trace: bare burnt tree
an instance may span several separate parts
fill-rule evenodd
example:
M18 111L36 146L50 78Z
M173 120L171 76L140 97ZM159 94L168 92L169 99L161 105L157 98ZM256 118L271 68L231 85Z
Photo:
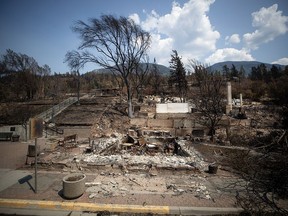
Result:
M39 88L39 72L41 71L39 66L35 59L25 54L17 53L12 50L8 49L2 57L2 65L5 65L5 70L9 71L8 75L14 76L11 82L8 87L14 92L16 93L17 97L28 99L28 100L33 99Z
M71 72L72 80L73 85L72 83L72 85L76 91L77 99L77 105L80 105L80 89L81 79L80 81L81 77L78 69L77 71L73 71Z
M253 146L254 150L242 154L238 152L229 156L230 164L242 180L236 181L230 185L230 187L237 190L236 198L239 205L248 212L254 215L288 215L288 211L283 203L287 203L288 195L288 172L287 174L288 164L287 158L288 150L288 133L286 129L282 130L274 130L266 135L252 139L249 145Z
M247 211L253 214L262 215L268 214L273 215L288 215L287 205L283 205L288 200L288 162L287 158L288 152L288 138L287 109L288 105L287 96L287 88L285 88L285 75L279 79L274 87L279 94L274 95L279 107L274 112L270 110L270 115L279 116L272 129L269 129L268 133L256 137L252 137L248 144L248 146L253 148L253 153L242 155L236 154L230 158L232 166L242 178L248 183L244 185L243 190L238 191L237 198L240 205ZM240 182L235 182L234 186L238 186Z
M78 21L73 28L75 32L80 34L81 44L78 48L78 51L69 51L66 55L65 60L72 69L76 70L82 67L89 62L95 63L106 69L109 69L120 76L122 79L127 91L128 115L129 117L133 117L132 104L132 97L131 74L133 74L138 64L145 55L151 43L151 37L149 33L141 29L141 26L136 25L134 21L125 17L117 18L111 15L104 15L99 19L91 19L86 23L82 21Z
M39 73L38 73L40 77L39 84L39 93L40 97L44 97L44 99L47 95L47 84L49 81L49 79L48 78L51 73L51 71L50 67L46 64L44 65L42 65L44 66L39 68Z
M208 70L204 65L196 62L190 59L189 66L193 68L196 80L196 83L198 90L194 95L194 102L198 110L203 114L204 120L202 123L206 125L209 129L209 133L211 137L212 142L214 142L214 137L217 126L223 115L224 99L225 97L223 93L223 87L225 84L223 77L220 73Z
M136 92L136 96L139 103L142 99L143 95L142 96L144 87L148 84L150 79L149 72L149 59L147 55L145 58L142 59L146 62L138 62L135 69L135 72L132 74L131 79Z

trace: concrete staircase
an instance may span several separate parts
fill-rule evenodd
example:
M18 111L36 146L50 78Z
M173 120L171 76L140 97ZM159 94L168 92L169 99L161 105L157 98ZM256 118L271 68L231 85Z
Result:
M37 118L42 118L44 122L48 122L52 119L59 114L68 107L76 102L77 102L77 97L71 97L67 99L58 104L47 110L41 113L34 117Z

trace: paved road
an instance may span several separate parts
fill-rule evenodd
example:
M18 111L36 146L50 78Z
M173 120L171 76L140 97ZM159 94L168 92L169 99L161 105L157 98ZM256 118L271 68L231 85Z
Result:
M24 166L26 161L26 156L28 152L28 146L31 145L35 145L35 141L34 140L30 140L27 142L17 142L5 141L7 142L0 141L0 169L16 169L20 168ZM45 140L47 140L43 137L44 138L38 138L37 142L41 152L45 147ZM28 164L35 160L33 159L35 158L32 157L28 158Z
M0 144L0 168L9 169L16 169L21 167L25 164L28 147L29 143L27 142L13 142L9 141L5 142L1 141Z

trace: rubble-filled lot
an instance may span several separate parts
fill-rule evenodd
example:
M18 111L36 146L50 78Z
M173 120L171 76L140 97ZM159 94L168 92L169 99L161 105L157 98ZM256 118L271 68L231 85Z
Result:
M73 164L77 164L77 169L92 169L93 167L103 167L107 166L116 167L123 170L128 169L136 169L140 170L155 167L162 169L173 169L184 170L203 171L207 168L207 164L203 159L199 153L195 151L190 141L180 140L178 143L182 150L186 152L186 156L173 155L172 153L165 153L161 151L147 149L141 154L135 154L132 149L133 143L130 149L126 149L126 145L122 146L121 140L124 138L121 136L119 137L102 138L97 141L92 140L93 146L93 150L88 140L78 141L78 144L69 143L62 146L58 146L54 151L45 151L40 155L39 162L40 164L52 166L62 165L73 170ZM143 146L139 146L137 148L139 149ZM146 145L152 145L151 143Z
M67 142L63 145L59 145L52 151L47 149L40 154L38 162L41 168L50 171L60 171L64 173L85 173L88 177L86 183L86 191L87 199L91 202L129 204L152 205L184 205L235 207L235 191L227 188L229 184L237 179L234 175L226 171L219 169L216 175L208 172L208 164L199 152L195 150L194 145L190 140L181 139L176 140L179 148L182 150L177 153L185 152L184 155L176 155L174 150L164 152L165 143L153 143L163 147L149 149L148 145L153 145L144 142L146 146L145 151L138 151L142 146L135 136L132 143L127 143L129 135L117 134L117 133L112 136L92 139L78 139L77 142ZM175 141L174 138L168 137L167 142ZM160 134L158 130L153 134ZM132 144L128 146L122 144Z
M73 173L85 173L88 177L86 183L86 197L90 202L151 205L164 205L236 207L235 201L236 189L233 183L240 180L235 173L226 165L217 167L216 172L212 173L208 168L212 164L219 165L223 159L228 156L230 151L244 150L243 148L233 147L226 139L226 131L225 127L217 129L216 145L210 146L208 136L202 134L203 130L197 130L202 137L185 136L177 137L165 128L143 128L129 125L129 119L123 115L123 109L117 98L104 97L99 100L98 98L86 99L78 106L72 106L54 120L62 125L83 125L88 126L80 132L71 128L60 136L48 136L38 161L40 168L49 171L59 171L64 174ZM263 119L265 112L261 111L260 120L256 119L258 115L252 115L257 125L252 124L247 112L248 119L231 119L231 134L241 141L247 133L257 135L258 131L266 130L260 125L263 120L267 124ZM150 118L155 120L155 104L143 104L138 115L144 119ZM63 140L72 132L77 136L76 140ZM269 125L273 124L274 119L268 114ZM225 116L225 121L231 117Z
M226 191L224 189L227 179L233 179L233 176L225 176L224 172L216 180L212 175L211 177L204 174L184 172L179 171L175 172L170 171L169 173L161 171L161 169L158 173L156 168L153 173L145 172L124 173L115 171L105 172L103 171L86 183L87 188L86 191L90 200L94 200L98 202L120 203L125 204L131 203L143 205L159 205L164 204L169 205L190 206L194 205L201 206L217 206L222 207L233 206L235 205L234 194Z

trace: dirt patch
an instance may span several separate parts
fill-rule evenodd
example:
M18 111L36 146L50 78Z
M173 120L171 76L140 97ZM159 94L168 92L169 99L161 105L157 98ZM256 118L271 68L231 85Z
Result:
M90 137L108 137L112 134L116 132L125 133L129 127L130 122L125 109L126 105L125 102L121 103L119 102L119 98L115 97L100 97L92 96L92 97L80 100L80 105L75 104L69 107L60 114L56 116L54 120L57 126L59 126L64 129L77 126L79 127L83 126L90 127Z
M48 109L53 106L50 104L43 104L23 103L1 103L0 106L0 125L13 125L22 124L28 120L32 117L35 116Z

